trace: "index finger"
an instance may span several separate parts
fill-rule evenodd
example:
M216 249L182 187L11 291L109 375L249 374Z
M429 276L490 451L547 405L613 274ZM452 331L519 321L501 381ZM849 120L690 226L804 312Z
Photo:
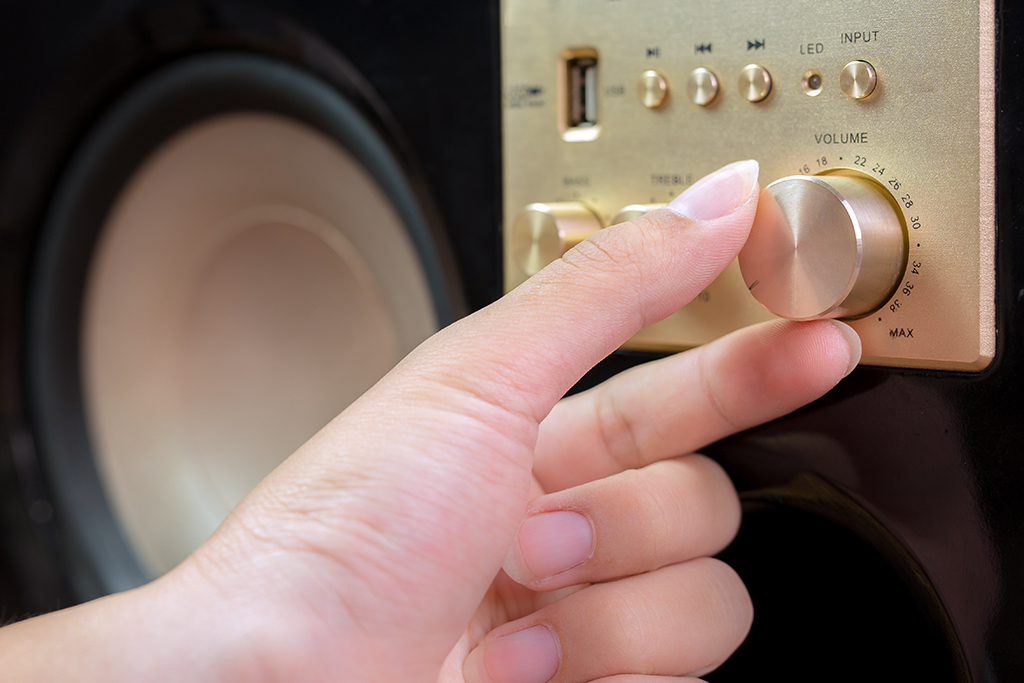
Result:
M427 361L416 365L418 371L448 385L463 388L487 402L539 422L586 371L644 327L668 316L690 301L734 259L746 239L757 206L757 162L745 161L726 166L695 184L666 207L625 224L597 232L497 302L445 331L421 351ZM471 359L476 371L465 373L466 359ZM460 355L448 353L458 344Z
M744 162L726 168L692 186L666 208L631 223L600 231L499 301L431 337L280 466L232 514L206 548L204 559L233 566L239 557L288 557L281 547L323 558L326 564L303 570L319 576L341 576L344 584L363 588L342 600L347 608L386 595L389 600L373 600L374 626L382 633L443 633L456 639L478 607L506 555L525 509L539 425L565 391L592 366L643 327L681 308L733 260L747 237L756 208L757 162ZM304 585L290 564L286 575Z

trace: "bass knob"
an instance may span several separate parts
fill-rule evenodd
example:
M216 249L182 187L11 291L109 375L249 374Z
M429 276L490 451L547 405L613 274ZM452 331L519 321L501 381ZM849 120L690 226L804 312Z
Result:
M560 202L556 203L534 203L527 206L514 219L511 237L511 248L516 264L525 275L531 276L560 257L574 246L602 227L600 220L590 209L580 202Z

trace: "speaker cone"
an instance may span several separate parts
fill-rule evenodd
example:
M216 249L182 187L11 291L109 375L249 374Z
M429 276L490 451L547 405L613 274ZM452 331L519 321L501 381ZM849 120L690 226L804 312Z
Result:
M199 544L256 482L453 315L452 275L441 265L444 246L414 177L357 91L345 93L295 66L254 54L216 53L183 59L144 79L106 111L81 144L58 187L43 231L30 302L28 374L33 416L58 509L75 542L87 594L124 589L167 571Z

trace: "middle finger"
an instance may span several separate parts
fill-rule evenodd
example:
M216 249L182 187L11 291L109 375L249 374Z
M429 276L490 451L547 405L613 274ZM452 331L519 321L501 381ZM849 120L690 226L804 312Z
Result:
M637 574L721 551L736 534L740 520L740 503L729 478L718 464L703 456L695 455L658 462L639 470L633 470L532 500L503 566L510 578L534 590L548 591L582 583L598 582Z
M692 452L733 433L779 417L823 395L851 370L860 357L860 340L850 327L830 320L805 323L774 321L742 329L696 349L629 370L593 389L559 402L541 425L535 452L534 474L545 491L557 491L660 460Z

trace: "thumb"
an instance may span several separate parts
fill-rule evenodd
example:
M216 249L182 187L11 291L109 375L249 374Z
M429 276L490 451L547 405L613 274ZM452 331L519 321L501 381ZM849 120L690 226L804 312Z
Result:
M498 302L440 332L416 350L374 388L333 421L269 477L239 507L196 557L216 574L244 573L250 591L259 592L259 576L273 589L273 600L314 611L320 643L327 629L336 663L352 679L357 674L389 680L433 680L443 659L465 629L500 568L526 506L538 426L562 395L591 367L643 327L663 318L687 303L731 262L746 239L756 208L758 164L748 161L730 165L696 183L666 208L595 234ZM290 608L280 607L292 620L301 619Z

